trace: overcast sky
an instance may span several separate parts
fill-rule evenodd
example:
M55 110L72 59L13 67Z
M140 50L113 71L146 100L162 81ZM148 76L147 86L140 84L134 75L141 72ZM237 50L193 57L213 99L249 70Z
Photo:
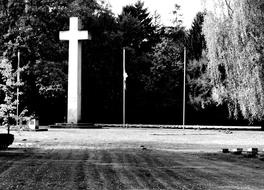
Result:
M176 3L180 5L182 11L184 23L183 23L186 27L190 27L193 19L195 16L197 12L202 10L201 1L202 0L142 0L145 4L145 8L146 6L151 13L152 15L155 10L161 15L161 20L164 25L172 25L172 21L173 17L172 13L174 6ZM116 14L120 14L122 10L122 7L129 4L133 4L138 1L136 0L105 0L111 5L112 9L112 11Z

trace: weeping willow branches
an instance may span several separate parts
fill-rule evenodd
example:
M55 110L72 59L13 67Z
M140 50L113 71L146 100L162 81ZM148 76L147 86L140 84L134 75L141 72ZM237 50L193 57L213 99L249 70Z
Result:
M264 112L264 77L263 73L264 57L264 16L263 1L259 0L238 0L230 1L226 0L225 3L219 4L223 14L219 15L219 12L214 11L209 11L205 18L203 29L207 43L209 63L208 70L213 86L213 98L218 104L227 103L229 108L230 116L238 117L241 113L243 117L252 121L256 119L262 119Z

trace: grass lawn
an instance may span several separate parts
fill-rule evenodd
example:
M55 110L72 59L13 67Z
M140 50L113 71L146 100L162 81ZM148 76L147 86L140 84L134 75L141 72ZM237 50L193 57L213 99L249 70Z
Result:
M0 151L0 189L26 189L56 189L107 189L187 189L200 190L209 189L245 189L264 190L264 162L256 158L247 158L240 155L224 154L220 153L222 147L230 148L238 146L244 148L251 146L262 148L264 144L263 139L264 132L245 132L241 131L228 134L218 131L177 130L145 129L124 129L60 130L53 129L47 132L23 132L19 134L15 133L15 143L8 151Z

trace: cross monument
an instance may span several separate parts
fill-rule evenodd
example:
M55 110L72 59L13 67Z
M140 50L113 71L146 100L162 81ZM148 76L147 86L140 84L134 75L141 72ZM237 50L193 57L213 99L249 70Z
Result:
M68 84L67 117L67 122L70 123L74 123L76 124L80 122L81 118L81 87L82 89L81 82L81 71L82 63L81 65L82 53L82 48L80 39L81 40L86 40L91 39L90 35L89 35L88 31L79 31L79 27L81 24L79 26L78 18L76 17L72 17L71 16L70 21L69 31L60 31L59 36L60 40L68 40L69 42L69 51L68 56L69 54L68 63Z

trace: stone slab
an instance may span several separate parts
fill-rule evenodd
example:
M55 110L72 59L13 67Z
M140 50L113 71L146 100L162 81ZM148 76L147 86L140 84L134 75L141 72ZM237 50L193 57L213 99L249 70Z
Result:
M39 126L37 130L36 128L34 131L39 132L48 131L49 127L47 126Z
M245 151L243 153L244 156L249 158L253 158L257 156L258 154L258 148L250 148Z
M243 150L243 148L234 148L236 149L232 149L231 152L234 154L238 154L236 155L242 154Z
M258 148L251 148L247 149L247 152L255 154L258 154Z
M223 148L222 151L224 153L229 153L229 149L227 148Z

